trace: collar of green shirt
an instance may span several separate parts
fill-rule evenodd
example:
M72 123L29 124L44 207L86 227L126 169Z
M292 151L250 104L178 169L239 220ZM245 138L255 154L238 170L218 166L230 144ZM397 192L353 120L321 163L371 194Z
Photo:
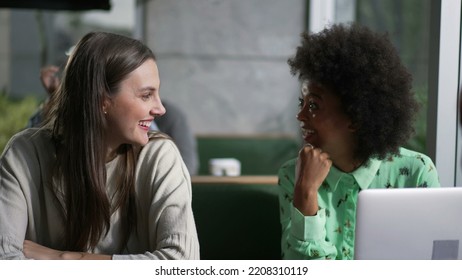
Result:
M326 179L326 180L332 191L335 191L340 180L345 176L353 177L361 189L367 189L372 182L375 176L381 165L381 161L376 159L371 159L357 169L350 173L346 173L338 169L334 166L332 166Z

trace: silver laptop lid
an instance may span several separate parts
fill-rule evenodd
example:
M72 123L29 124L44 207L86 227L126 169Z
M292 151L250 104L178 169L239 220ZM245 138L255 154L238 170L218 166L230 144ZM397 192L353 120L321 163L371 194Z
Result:
M378 259L399 260L410 259L419 260L442 259L462 259L462 187L448 187L446 188L375 189L360 191L358 198L355 246L355 259Z

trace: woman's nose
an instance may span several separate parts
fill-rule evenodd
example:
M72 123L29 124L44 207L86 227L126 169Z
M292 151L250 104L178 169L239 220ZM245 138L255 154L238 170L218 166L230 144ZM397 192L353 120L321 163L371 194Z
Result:
M307 119L307 114L306 109L305 111L306 106L303 106L296 115L296 119L299 121L303 121Z
M296 119L299 121L301 121L301 115L300 117L301 111L301 109L296 115Z
M151 110L151 114L154 115L161 116L165 114L166 112L166 110L161 101L159 100L160 101L156 102Z

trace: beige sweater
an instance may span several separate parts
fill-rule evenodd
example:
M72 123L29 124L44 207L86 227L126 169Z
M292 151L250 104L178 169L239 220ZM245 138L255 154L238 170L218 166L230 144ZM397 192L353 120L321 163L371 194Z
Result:
M137 229L130 237L127 251L119 255L116 250L120 240L120 224L118 211L111 216L111 226L107 235L101 239L94 253L110 254L115 259L199 259L199 246L195 224L191 207L191 184L189 174L174 143L167 139L157 139L149 142L141 151L136 168ZM56 198L49 189L50 169L54 163L55 150L47 132L34 129L28 129L15 135L4 150L0 160L0 259L25 259L22 250L24 238L52 248L59 248L64 230L62 216L62 197ZM109 195L114 191L111 189L117 158L107 164L108 190Z

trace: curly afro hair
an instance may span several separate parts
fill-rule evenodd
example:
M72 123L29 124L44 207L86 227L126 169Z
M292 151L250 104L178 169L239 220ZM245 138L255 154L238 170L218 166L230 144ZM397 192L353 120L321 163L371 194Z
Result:
M357 128L356 135L358 143L355 154L358 159L366 160L372 157L383 159L389 155L399 153L399 147L405 144L414 132L413 122L419 106L411 90L412 84L412 76L402 64L397 52L387 35L375 33L366 27L355 24L348 25L336 24L316 34L302 33L302 45L297 48L295 56L287 60L293 75L298 74L299 80L312 80L331 88L341 101L343 109Z

